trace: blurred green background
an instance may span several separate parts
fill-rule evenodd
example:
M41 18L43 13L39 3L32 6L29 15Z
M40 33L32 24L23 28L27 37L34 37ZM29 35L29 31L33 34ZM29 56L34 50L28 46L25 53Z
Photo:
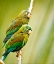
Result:
M33 30L32 33L29 38L28 42L24 48L22 50L22 64L54 64L54 0L34 0L34 3L32 12L30 20L29 25L31 25ZM30 2L30 0L0 0L0 58L1 58L3 51L4 53L4 48L2 48L3 42L4 37L5 39L5 34L8 27L11 22L14 18L18 16L19 13L23 10L27 10L29 6ZM16 53L10 53L4 62L6 63L4 64L17 64L17 62Z

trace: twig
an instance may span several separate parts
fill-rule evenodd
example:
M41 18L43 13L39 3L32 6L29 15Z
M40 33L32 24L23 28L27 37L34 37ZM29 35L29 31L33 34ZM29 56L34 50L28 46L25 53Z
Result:
M17 51L17 53L16 57L18 57L18 64L21 64L22 57L21 56L21 50Z
M31 13L33 6L33 4L34 0L31 0L30 5L30 7L28 9L29 12Z

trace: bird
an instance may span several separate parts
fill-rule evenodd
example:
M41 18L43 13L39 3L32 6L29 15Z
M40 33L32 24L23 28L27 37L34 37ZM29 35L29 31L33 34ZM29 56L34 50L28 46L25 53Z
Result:
M32 29L30 25L25 24L23 25L22 25L20 29L12 35L8 41L6 42L4 48L5 46L5 51L2 56L2 60L5 60L9 53L12 52L16 52L22 49L26 44L30 35L32 31Z
M9 39L10 39L13 34L19 30L22 25L27 24L28 24L30 17L31 13L27 10L25 10L21 11L21 12L14 20L13 19L6 31L6 36L3 41L3 48L4 46Z

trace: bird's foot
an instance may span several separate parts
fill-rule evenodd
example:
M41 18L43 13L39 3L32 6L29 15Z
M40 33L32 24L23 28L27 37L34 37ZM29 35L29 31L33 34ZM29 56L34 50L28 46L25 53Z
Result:
M17 53L16 57L22 56L21 55L22 50L20 50L15 53Z
M17 53L16 57L18 58L18 64L21 64L21 60L22 60L21 54L22 50L20 50L15 53Z

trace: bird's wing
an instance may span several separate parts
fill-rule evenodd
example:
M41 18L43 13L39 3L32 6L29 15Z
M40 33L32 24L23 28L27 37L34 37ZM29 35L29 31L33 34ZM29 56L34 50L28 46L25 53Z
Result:
M22 22L21 21L23 20L16 18L17 19L13 20L6 32L6 36L3 42L4 42L4 45L12 35L18 30L19 30L20 26L21 28Z
M6 35L12 34L10 33L13 32L17 30L18 29L14 29L17 28L21 25L21 21L23 20L19 19L18 20L18 16L17 18L13 20L6 32Z
M14 35L9 39L5 46L6 50L7 49L14 47L17 47L18 45L18 47L22 45L24 38L24 36L21 32L20 34Z

